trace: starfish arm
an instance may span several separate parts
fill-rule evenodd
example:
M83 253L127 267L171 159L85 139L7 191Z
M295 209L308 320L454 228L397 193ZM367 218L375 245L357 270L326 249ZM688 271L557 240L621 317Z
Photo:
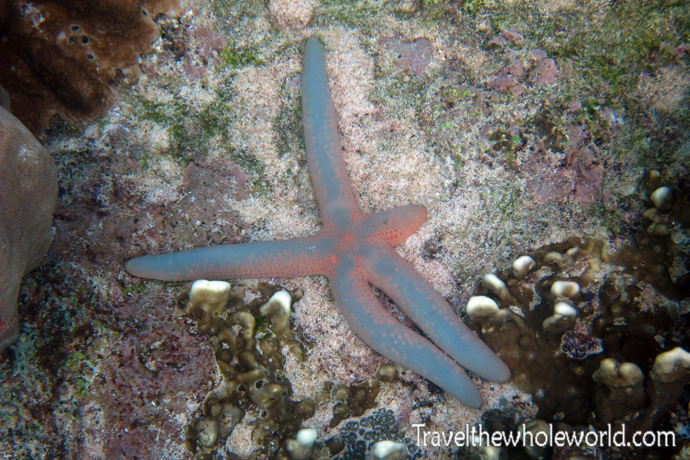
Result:
M392 246L397 246L414 233L422 223L426 220L427 214L426 208L422 205L408 205L373 214L367 216L363 224L364 232L366 236L367 244L375 244L379 242L384 242Z
M358 267L341 266L336 277L331 280L332 287L336 301L346 320L355 333L377 352L389 359L410 369L435 383L467 406L478 408L482 407L482 398L476 387L461 367L449 358L430 342L396 320L378 301L362 272Z
M325 228L332 224L338 227L339 219L349 222L352 216L360 216L361 213L356 203L342 155L341 139L338 130L336 114L330 94L325 66L323 48L318 39L312 35L306 43L302 76L302 98L304 131L307 159L311 178Z
M368 280L389 296L429 337L434 343L465 368L490 381L502 383L509 381L511 376L510 371L503 361L494 354L492 350L461 321L448 303L426 280L421 277L411 264L402 258L391 247L380 247L373 258L373 263L368 271Z
M125 263L126 270L131 274L139 277L170 281L181 281L202 279L254 278L304 276L329 273L329 269L332 265L327 254L327 241L317 235L313 237L282 241L255 242L242 244L233 244L201 248L161 255L148 255L131 259Z

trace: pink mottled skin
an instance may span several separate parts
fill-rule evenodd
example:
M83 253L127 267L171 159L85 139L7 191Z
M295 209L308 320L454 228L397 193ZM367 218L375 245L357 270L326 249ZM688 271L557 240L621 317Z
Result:
M286 241L259 242L203 248L166 255L137 257L127 262L126 269L135 276L173 281L201 279L287 277L325 274L330 281L338 307L353 330L377 352L429 379L468 406L482 407L481 395L462 367L492 381L505 382L510 379L510 372L505 364L473 333L463 324L450 306L417 271L392 248L414 233L427 217L426 209L420 205L409 205L365 216L359 209L352 191L343 158L335 111L329 92L322 45L312 36L306 44L302 81L303 119L308 165L323 221L323 228L314 236ZM372 289L372 285L382 290L424 331L431 341L397 321L378 301Z

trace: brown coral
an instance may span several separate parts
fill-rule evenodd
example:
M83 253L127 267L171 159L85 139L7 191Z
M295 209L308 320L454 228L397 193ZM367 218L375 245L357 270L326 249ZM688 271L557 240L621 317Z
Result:
M51 117L58 112L67 120L90 119L101 115L113 97L110 85L118 70L134 66L141 54L147 52L161 33L153 20L161 14L174 15L179 13L179 0L43 0L29 2L25 0L10 0L0 7L0 61L5 64L0 69L0 82L9 92L15 108L15 114L34 134L45 129Z
M16 339L18 334L18 318L16 302L21 279L25 274L36 266L49 247L52 240L52 216L57 196L57 171L52 159L47 152L21 123L5 109L0 106L0 351Z

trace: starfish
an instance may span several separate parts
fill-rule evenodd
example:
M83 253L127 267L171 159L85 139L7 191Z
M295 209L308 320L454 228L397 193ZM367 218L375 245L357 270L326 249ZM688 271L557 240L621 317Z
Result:
M323 222L323 228L313 236L283 241L269 241L215 246L162 255L149 255L131 259L126 264L126 270L134 276L169 281L206 279L289 277L324 275L328 278L339 309L354 332L381 355L425 377L469 407L481 408L483 401L478 389L464 371L463 367L488 380L503 383L510 379L510 370L460 319L443 297L405 260L393 248L414 233L428 215L423 205L408 205L368 215L361 212L354 198L343 157L335 110L329 90L322 44L313 36L306 41L302 78L303 123L308 166ZM429 340L401 323L381 305L371 286L377 287L392 299L407 316L428 336Z

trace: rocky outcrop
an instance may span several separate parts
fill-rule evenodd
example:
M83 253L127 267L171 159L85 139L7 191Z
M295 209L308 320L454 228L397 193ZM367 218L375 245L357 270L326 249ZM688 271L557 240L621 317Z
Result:
M18 326L17 299L21 278L38 264L52 242L52 219L57 197L57 171L53 161L48 153L19 120L4 108L0 107L0 352L16 339L18 334Z

